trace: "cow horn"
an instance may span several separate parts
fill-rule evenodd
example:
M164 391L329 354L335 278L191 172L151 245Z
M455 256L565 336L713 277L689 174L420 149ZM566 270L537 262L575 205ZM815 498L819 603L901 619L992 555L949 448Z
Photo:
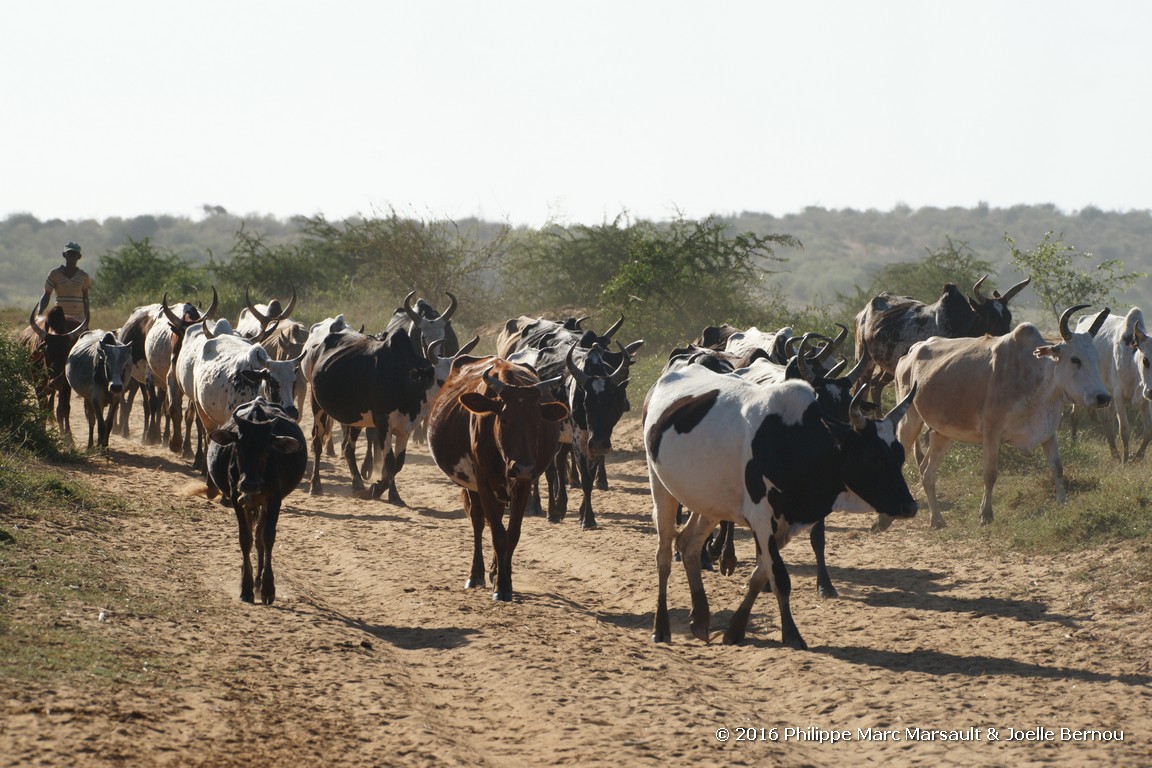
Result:
M866 345L859 359L856 364L845 376L848 380L850 384L854 384L870 361L870 354Z
M576 328L582 330L582 323L588 320L590 316L581 316L583 317L576 318L574 324Z
M1030 283L1030 277L1028 277L1011 288L1001 297L1000 301L1006 303L1010 300L1022 290Z
M847 366L847 360L842 358L824 374L825 377L831 379L838 378L838 374Z
M403 308L409 319L415 323L419 323L421 319L411 305L411 300L415 295L416 291L413 290L406 295L403 302Z
M279 317L286 318L290 317L297 301L297 293L293 284L291 288L292 295L288 305L281 313Z
M208 309L201 318L206 320L214 317L218 307L218 294L214 284L212 287L213 297Z
M622 360L619 366L609 377L609 381L616 386L620 386L627 380L630 361L630 356L624 345L617 341L617 345L622 353Z
M1064 311L1060 317L1059 325L1061 338L1065 341L1070 340L1072 333L1069 328L1069 319L1073 313L1091 306L1088 304L1083 304L1070 307Z
M183 320L174 314L167 304L167 292L165 291L162 298L162 309L163 313L170 323L175 326L180 327L183 325Z
M798 370L803 380L810 384L814 382L816 378L807 360L806 353L809 343L810 334L806 333L801 340L799 350L795 358Z
M245 294L245 302L249 311L256 320L260 323L261 327L265 326L268 322L269 318L257 310L250 299L249 286L246 285Z
M437 350L443 346L443 339L439 339L426 346L425 355L432 364L436 365L440 357Z
M914 382L909 392L884 418L895 426L900 422L911 405L918 388L918 382Z
M984 304L988 300L980 293L980 287L987 278L987 273L977 280L977 281L974 285L972 291L973 296L978 304Z
M77 328L69 332L69 336L74 343L84 331L88 329L90 322L90 312L85 301L85 315L83 320Z
M271 336L277 329L282 318L277 317L267 322L266 326L257 337L253 338L253 344L260 344Z
M1097 334L1110 312L1110 307L1105 307L1097 316L1088 330L1089 335L1094 338Z
M570 348L566 358L566 367L570 374L582 389L586 388L589 381L590 377L578 368L573 361L573 355L577 345L574 343Z
M43 340L46 339L47 334L45 330L38 325L35 321L38 305L34 304L28 319L29 326L34 330L39 338Z
M502 393L505 387L505 383L496 378L490 376L490 372L492 371L494 366L488 366L484 371L482 375L484 382L498 395Z
M441 315L441 319L446 322L451 319L457 308L457 299L452 293L445 291L445 295L449 298L450 302L449 305Z
M867 383L860 387L850 402L849 411L849 416L851 425L855 430L860 431L865 427L868 420L862 409L862 403L865 402L865 395L868 389Z
M848 335L848 331L847 327L839 323L835 323L841 330L839 334L827 345L818 353L814 359L817 362L821 362L834 352L839 350L845 341Z
M609 329L602 337L603 341L606 342L610 341L613 335L617 332L624 322L624 317L622 314L619 319Z
M209 324L206 318L202 323L203 329L203 333L207 339L214 339L217 335L209 328Z
M535 385L536 387L542 395L551 395L555 388L561 384L563 377L559 376L554 378L542 381Z
M460 348L454 357L458 357L469 353L478 345L480 338L478 335L474 335L474 337Z

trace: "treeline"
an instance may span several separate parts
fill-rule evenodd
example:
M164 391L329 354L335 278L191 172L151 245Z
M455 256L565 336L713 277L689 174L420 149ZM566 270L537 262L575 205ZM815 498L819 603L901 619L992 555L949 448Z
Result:
M427 221L395 214L330 222L323 217L240 217L209 207L203 220L164 216L72 222L14 215L0 221L0 306L30 307L66 241L76 240L84 245L83 267L95 277L93 304L124 313L137 304L158 301L165 290L176 300L203 297L213 284L220 290L224 313L235 318L249 285L256 302L298 291L300 319L315 320L338 310L375 330L410 289L440 305L447 290L461 299L460 319L474 330L518 314L570 312L593 315L606 324L622 312L634 333L657 344L678 343L714 321L771 327L786 323L827 327L833 321L848 322L869 296L886 289L933 301L946 279L968 288L981 274L991 273L986 289L1005 288L1042 264L1091 276L1104 263L1120 278L1095 286L1100 297L1139 304L1145 281L1134 277L1152 270L1152 213L1111 213L1090 209L1067 215L1050 206L1019 206L1007 209L973 209L897 209L891 212L813 209L782 217L751 213L700 220L634 221L625 215L598 225L546 226L538 230L476 220ZM1020 309L1044 304L1032 290L1021 295Z

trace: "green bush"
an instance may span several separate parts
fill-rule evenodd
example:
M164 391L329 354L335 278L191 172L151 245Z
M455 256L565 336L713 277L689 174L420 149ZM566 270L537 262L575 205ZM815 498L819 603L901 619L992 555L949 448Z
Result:
M63 453L58 434L46 426L48 415L41 411L35 396L34 379L34 368L27 349L16 340L7 336L0 336L0 450L7 451L23 449L39 456L62 459Z

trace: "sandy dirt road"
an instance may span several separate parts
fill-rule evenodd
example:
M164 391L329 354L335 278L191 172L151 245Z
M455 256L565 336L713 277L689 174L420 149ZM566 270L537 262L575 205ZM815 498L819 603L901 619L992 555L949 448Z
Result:
M713 643L700 643L687 632L689 596L678 564L670 588L674 643L656 646L650 640L656 585L654 536L638 422L624 421L610 470L612 491L596 495L599 529L581 532L572 514L560 525L529 517L514 563L515 601L494 604L488 590L464 590L472 547L458 492L436 469L423 446L414 446L397 484L409 507L352 498L346 467L323 459L324 496L293 493L281 518L275 555L278 593L274 607L239 602L239 557L233 512L211 501L178 495L194 477L185 460L138 440L113 437L111 454L88 473L93 483L135 501L107 545L124 573L189 609L176 618L113 612L100 624L145 670L131 685L18 686L0 694L0 765L410 766L1119 765L1152 765L1152 618L1090 590L1090 582L1076 576L1086 557L1010 558L941 542L920 518L874 536L868 517L837 514L829 519L829 562L840 599L817 598L812 553L805 538L783 550L793 576L793 612L811 650L799 653L780 646L776 601L761 597L742 647L718 642L751 570L752 544L747 536L736 542L741 564L734 577L705 574L713 611ZM99 605L44 620L96 622ZM1123 733L1123 741L1091 741L1070 732ZM76 435L87 435L78 401L73 410Z

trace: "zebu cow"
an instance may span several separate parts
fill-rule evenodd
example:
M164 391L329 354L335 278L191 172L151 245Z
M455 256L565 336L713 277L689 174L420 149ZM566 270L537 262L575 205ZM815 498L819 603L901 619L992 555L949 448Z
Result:
M88 331L81 335L68 355L66 366L66 377L71 388L83 399L88 426L88 449L93 448L93 427L98 425L97 446L108 448L109 437L131 367L131 350L128 345L120 344L113 333L98 329ZM103 410L107 407L109 416L105 419Z
M1099 369L1104 387L1112 397L1105 422L1105 432L1113 457L1125 463L1129 461L1130 430L1128 408L1134 405L1143 417L1144 436L1134 458L1140 460L1152 438L1152 375L1152 340L1148 335L1141 308L1132 307L1125 317L1108 316L1093 338L1099 358ZM1086 315L1078 322L1076 330L1080 333L1089 331L1095 319ZM1122 455L1117 448L1116 439L1117 423L1123 447Z
M185 400L184 417L185 439L182 452L183 457L193 457L193 470L206 471L204 447L204 426L199 417L197 406L196 379L196 362L201 359L203 347L206 342L218 336L239 336L225 318L214 322L209 320L194 323L185 330L181 351L173 366L175 383ZM191 436L194 429L196 433L196 441L194 453L191 446ZM211 328L206 330L205 323L212 323Z
M879 403L882 389L893 379L899 361L914 343L936 336L951 338L978 337L987 334L998 336L1008 333L1012 326L1012 317L1007 303L1030 283L1029 277L1009 289L1003 296L994 291L992 299L984 297L979 290L987 275L975 282L971 297L965 297L953 283L946 284L939 299L930 306L910 297L884 292L873 298L855 318L856 358L860 359L867 348L871 362L860 380L870 386L872 402Z
M653 501L653 517L659 537L657 553L658 592L653 641L671 641L666 589L676 539L692 595L691 630L698 639L709 640L710 614L700 572L701 544L720 519L750 526L758 545L757 566L749 581L747 591L724 636L725 643L738 643L744 639L748 617L757 596L769 582L779 604L783 644L799 649L807 648L789 611L790 580L779 551L791 538L837 509L863 504L896 517L909 518L918 510L901 473L905 450L895 438L895 427L912 398L907 398L881 421L868 420L853 402L850 424L823 419L811 386L801 380L762 386L734 374L717 374L699 365L675 365L662 374L648 394L642 419ZM678 534L675 520L677 502L694 511L688 524Z
M313 453L318 459L322 441L330 428L329 418L353 430L345 442L344 451L356 492L364 487L355 459L354 440L361 427L376 427L378 448L384 457L382 479L370 487L370 496L375 499L388 489L388 502L405 506L395 486L395 476L403 467L408 439L424 404L428 388L434 377L434 369L426 359L413 351L406 331L401 328L383 340L349 331L330 333L323 339L312 368ZM319 462L315 460L310 492L316 496L322 492L319 474ZM393 436L396 440L395 453L390 446Z
M241 310L235 330L240 336L251 339L264 335L269 325L278 320L283 328L296 325L303 329L303 325L289 320L297 300L297 296L294 286L292 290L292 296L286 308L282 307L278 299L274 299L268 304L253 304L250 297L249 289L246 285L245 294L245 308ZM289 359L297 356L301 350L297 349L294 353L278 359Z
M1020 324L1011 333L996 337L949 339L936 337L915 344L896 368L898 395L918 390L898 435L905 448L910 450L925 425L931 430L928 451L920 462L922 483L932 514L931 526L938 528L945 526L936 496L935 475L953 440L982 444L984 493L981 504L981 524L993 522L992 491L998 475L998 450L1002 442L1027 452L1042 444L1052 473L1058 502L1066 499L1056 434L1064 403L1070 402L1089 408L1103 408L1112 401L1100 378L1097 352L1092 340L1110 311L1104 308L1085 332L1071 333L1067 322L1072 313L1088 305L1080 305L1067 309L1060 318L1061 344L1050 345L1032 324ZM885 529L889 521L881 517L877 527Z
M532 318L525 315L507 321L497 340L496 351L497 356L506 359L518 350L526 348L542 349L551 346L566 348L575 342L582 347L589 348L598 345L606 349L610 348L612 338L622 325L624 320L623 315L602 335L581 328L581 323L588 318L569 318L560 323L542 318Z
M62 436L71 438L70 413L71 388L66 376L66 366L69 355L75 344L88 327L89 321L87 317L79 322L66 316L62 307L55 307L42 317L36 317L37 306L33 306L28 319L28 327L21 332L20 341L28 350L34 364L41 368L36 385L36 395L41 408L46 412L51 412L54 399L57 428Z
M174 312L167 303L167 292L162 296L161 311L167 322L154 322L145 339L146 356L158 399L167 403L163 438L168 440L170 451L180 453L186 450L180 427L182 412L182 393L175 385L173 366L180 356L185 332L190 325L206 318L214 318L218 305L218 296L214 286L210 307L202 314L198 308L187 302ZM161 438L158 418L154 418L149 442L160 442Z
M531 370L493 357L477 358L462 355L453 362L450 375L433 404L429 419L429 446L438 467L463 490L463 504L473 529L473 560L466 589L485 586L482 537L485 521L490 529L494 548L494 600L512 601L512 558L520 536L522 518L532 484L552 461L558 445L560 423L567 417L567 407L561 402L551 402L553 382L543 381ZM503 526L504 508L508 508L508 527Z
M440 354L450 357L458 353L460 348L457 336L450 322L457 309L457 299L453 294L446 292L450 303L444 312L440 313L421 297L414 308L411 303L416 291L412 291L405 298L402 306L396 310L386 326L384 335L390 335L400 328L405 329L411 342L414 353L421 354L435 342L441 341Z
M271 605L275 598L275 585L272 561L278 518L283 499L295 489L304 475L307 463L304 435L297 423L281 408L263 398L257 398L236 408L228 422L210 433L208 456L209 473L214 483L230 500L236 515L242 556L241 600L254 603L254 592L259 590L263 604ZM254 537L256 542L257 566L254 579L250 556Z
M136 307L118 332L118 339L132 348L133 366L121 410L120 435L127 438L129 434L129 421L133 403L138 392L142 394L143 426L140 443L148 445L153 435L153 422L159 415L161 404L147 361L146 342L147 336L157 320L164 318L161 303Z
M205 332L206 337L193 364L193 390L197 412L206 434L226 423L238 406L262 394L271 402L284 410L290 419L299 419L299 414L294 403L294 390L297 384L297 370L300 360L275 361L261 345L238 336L228 335L215 335Z

